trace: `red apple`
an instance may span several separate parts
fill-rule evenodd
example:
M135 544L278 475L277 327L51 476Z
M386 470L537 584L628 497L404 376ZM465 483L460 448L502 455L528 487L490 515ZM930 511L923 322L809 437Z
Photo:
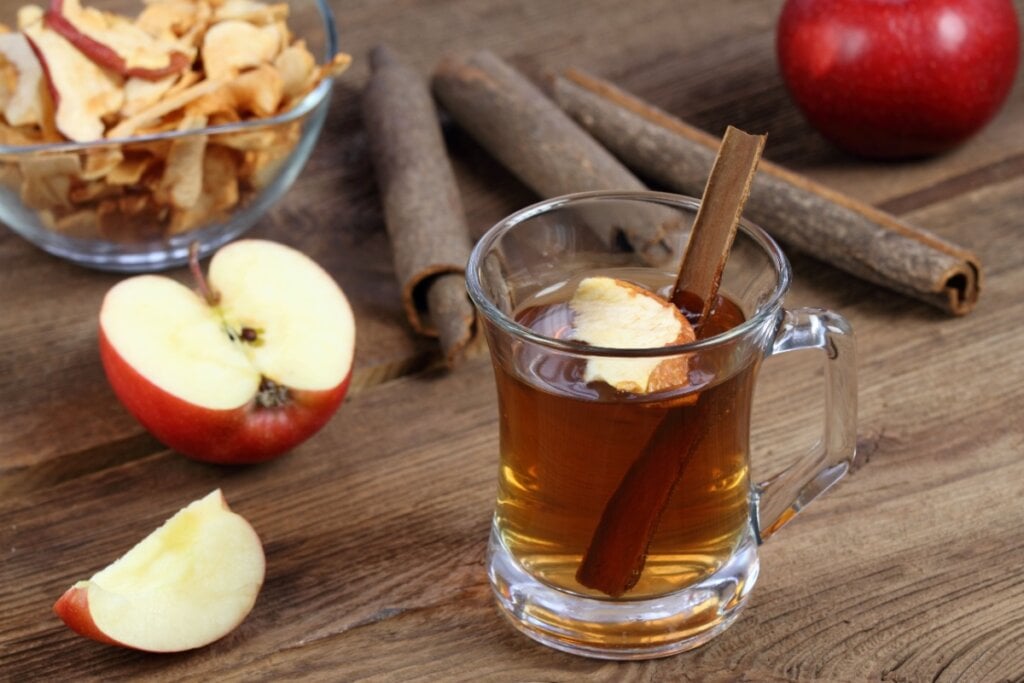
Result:
M100 350L105 371L116 395L131 413L164 444L200 461L230 464L266 461L294 447L321 429L342 402L350 382L354 350L355 322L348 301L333 279L312 260L290 247L263 240L240 240L221 249L211 260L205 297L164 276L142 275L119 282L105 297L100 314Z
M265 575L265 557L260 539L246 520L230 510L219 489L186 507L110 565L86 581L80 581L66 591L53 607L55 613L76 633L100 642L154 652L177 652L207 645L232 631L251 612Z
M837 145L856 154L879 158L919 157L948 150L982 128L994 115L1007 96L1015 76L1021 47L1018 20L1011 0L787 0L778 21L777 50L782 76L792 96L811 124Z

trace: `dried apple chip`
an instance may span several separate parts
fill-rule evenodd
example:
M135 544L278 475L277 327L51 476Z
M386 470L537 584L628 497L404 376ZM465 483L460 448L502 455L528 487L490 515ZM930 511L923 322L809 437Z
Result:
M16 126L36 124L41 122L44 106L42 100L41 89L43 82L43 70L27 39L20 33L0 33L0 61L4 61L3 81L0 85L0 90L6 90L7 95L3 103L3 115L9 125Z
M197 203L191 209L172 209L169 228L169 234L177 234L191 230L214 219L226 217L228 211L238 204L240 197L238 177L238 163L235 154L228 149L214 145L209 145L203 163L203 187Z
M184 70L192 61L191 57L182 51L176 43L163 40L148 33L124 17L92 8L83 8L78 0L52 0L49 10L45 13L44 22L51 29L59 33L87 57L98 65L127 77L134 76L143 78L156 79Z
M106 182L116 186L131 186L140 182L144 174L155 161L156 157L150 154L138 154L126 153L125 158L106 175ZM169 155L169 148L163 156Z
M290 100L300 97L310 90L317 74L315 58L307 48L305 42L300 40L285 49L275 58L274 65L281 77L284 97Z
M56 127L68 139L81 142L93 141L102 138L105 128L103 118L118 111L123 103L123 94L120 77L101 68L81 54L75 47L56 32L44 26L41 20L22 28L36 53L43 68L56 109L55 115Z
M91 149L86 155L84 164L81 175L84 180L94 180L103 178L123 160L123 156L121 148L114 146Z
M26 206L38 209L48 209L70 206L69 194L73 181L80 176L81 168L78 156L74 154L52 154L27 157L19 161L22 178L21 199Z
M86 207L72 212L55 219L53 223L53 229L69 237L84 238L92 238L96 236L96 227L98 222L97 209L93 207Z
M201 57L207 76L212 79L219 79L231 77L238 71L272 61L281 49L281 35L276 25L261 27L239 20L227 20L213 24L205 35L201 49Z
M166 38L172 36L179 38L187 35L199 25L206 23L212 14L208 3L194 0L165 0L149 3L138 16L135 21L136 26L152 36Z
M193 135L173 140L165 165L164 173L159 189L160 198L166 196L172 206L181 209L187 209L195 206L203 187L203 163L207 140L207 135ZM207 124L206 116L194 116L183 120L180 130L194 130L203 128Z
M283 83L281 77L275 68L266 63L226 81L219 89L198 99L187 107L190 112L209 116L220 113L233 112L240 114L252 114L258 117L268 117L277 112L283 97Z
M179 80L181 76L177 74L172 74L155 80L132 77L126 80L124 86L124 101L120 112L122 116L129 117L138 113L155 104L168 93Z
M163 117L175 111L183 108L191 102L221 87L222 81L205 80L197 83L162 99L148 108L132 116L122 120L107 132L106 138L114 139L131 136L137 133L140 128L158 121Z
M79 185L73 185L68 194L68 198L72 204L79 205L120 196L123 192L122 188L110 184L102 181L89 181Z
M159 205L149 194L126 195L115 200L104 200L98 205L96 217L97 225L102 236L113 241L126 242L159 238L162 231L161 227L168 213L167 207Z

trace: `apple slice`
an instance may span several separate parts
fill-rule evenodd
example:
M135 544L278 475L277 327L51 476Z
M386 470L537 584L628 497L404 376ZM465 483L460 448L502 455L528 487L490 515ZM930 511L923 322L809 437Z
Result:
M69 139L78 142L86 142L102 139L105 129L103 118L118 111L122 105L124 96L120 77L101 68L86 58L70 43L59 34L45 26L41 17L23 27L22 31L40 62L55 106L55 121L57 129Z
M191 64L192 59L174 43L151 35L124 17L91 8L83 8L78 0L52 0L50 7L44 15L44 21L48 27L60 34L87 57L98 65L126 77L137 77L155 80L180 72Z
M286 42L282 34L282 29L276 24L259 27L245 21L230 19L213 24L206 34L201 49L201 58L208 78L216 80L231 77L240 71L273 61Z
M307 439L327 422L344 398L350 382L356 326L350 305L335 281L311 259L290 247L263 240L241 240L222 248L212 259L205 298L170 278L151 275L132 277L114 286L105 297L100 314L100 349L104 367L114 392L130 412L163 443L195 459L226 464L261 462L279 455Z
M581 280L569 304L574 314L572 338L594 346L622 349L641 349L683 344L696 340L694 330L684 315L668 301L632 283L608 277L589 277ZM642 394L683 386L688 383L688 360L686 356L667 358L617 358L593 356L588 359L584 374L585 382L603 381L619 391Z
M0 62L4 61L14 69L16 76L15 84L3 106L3 115L9 125L16 126L37 124L41 122L44 108L41 90L43 75L42 68L26 38L20 33L0 34Z
M52 609L68 626L81 635L105 643L154 652L176 652L205 646L235 629L253 608L265 574L265 555L258 535L244 518L230 510L219 489L185 507L120 558L86 581L79 581L62 595Z

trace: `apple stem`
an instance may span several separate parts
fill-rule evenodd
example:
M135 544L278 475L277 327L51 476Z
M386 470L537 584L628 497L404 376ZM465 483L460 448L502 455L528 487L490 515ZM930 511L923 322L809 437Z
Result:
M199 264L199 244L196 240L190 244L189 251L189 266L201 294L204 298L208 305L213 306L218 305L220 298L220 294L210 288Z

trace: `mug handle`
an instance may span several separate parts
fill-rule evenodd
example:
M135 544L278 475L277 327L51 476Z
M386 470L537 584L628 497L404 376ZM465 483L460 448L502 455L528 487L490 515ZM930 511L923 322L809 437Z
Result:
M772 356L796 350L819 349L825 353L825 421L823 438L814 445L808 454L771 479L756 485L754 494L755 526L758 542L763 543L787 523L809 503L827 490L852 469L856 452L856 403L857 399L855 345L852 329L847 321L839 314L821 308L802 308L785 311L771 351Z

